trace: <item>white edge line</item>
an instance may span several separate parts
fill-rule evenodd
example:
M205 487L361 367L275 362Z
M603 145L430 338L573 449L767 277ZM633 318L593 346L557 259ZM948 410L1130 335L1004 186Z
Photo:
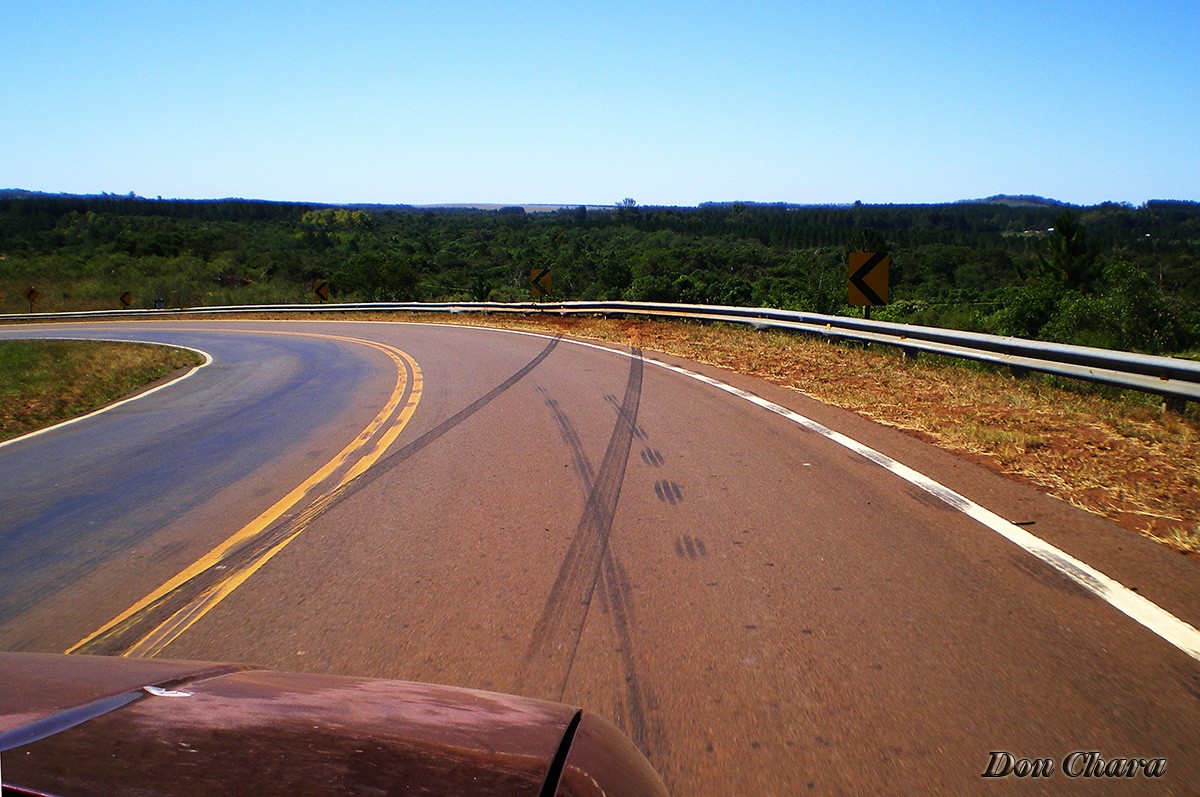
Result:
M1105 574L931 478L856 440L794 411L717 379L655 359L643 358L646 362L704 383L761 407L850 450L923 490L1013 543L1196 660L1200 661L1200 632L1196 628ZM553 336L520 330L457 324L421 323L434 327L460 326L548 338ZM631 358L631 353L596 344L560 337L565 342ZM381 322L414 324L417 322Z
M642 358L646 362L706 384L759 406L852 451L923 490L1003 537L1162 638L1195 660L1200 661L1200 632L1196 628L1105 574L927 476L860 442L801 414L712 377L654 359ZM542 333L476 325L402 321L359 321L355 323L403 324L444 328L468 328L551 339L555 336ZM630 358L632 353L600 345L558 336L564 342ZM322 319L308 323L347 323L347 319ZM111 405L97 412L117 406Z
M156 341L83 337L55 337L4 337L3 340L55 340L88 341L119 343L135 343L187 350L200 355L204 358L204 362L173 379L132 396L101 407L86 414L65 420L55 424L0 442L0 449L89 419L150 395L179 383L188 378L213 362L213 357L207 352L193 347Z

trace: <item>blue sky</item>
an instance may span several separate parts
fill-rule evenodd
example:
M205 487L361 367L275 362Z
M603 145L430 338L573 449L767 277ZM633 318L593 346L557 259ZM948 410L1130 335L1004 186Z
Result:
M22 2L0 7L4 69L0 84L0 187L74 193L135 192L144 196L429 204L457 202L609 204L630 196L642 204L693 205L703 201L938 202L1008 193L1038 194L1080 204L1165 198L1200 200L1200 1L1062 2L829 2L624 2L224 2Z

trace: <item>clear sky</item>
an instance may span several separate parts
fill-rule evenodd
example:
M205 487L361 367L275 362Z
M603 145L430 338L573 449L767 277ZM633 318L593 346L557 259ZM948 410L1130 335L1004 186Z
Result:
M514 2L299 2L10 0L0 4L0 187L75 193L137 193L144 196L429 204L456 202L610 204L629 196L643 204L693 205L705 201L828 203L940 202L998 194L1037 194L1079 204L1164 198L1200 200L1200 4L1199 0L973 1L883 0Z

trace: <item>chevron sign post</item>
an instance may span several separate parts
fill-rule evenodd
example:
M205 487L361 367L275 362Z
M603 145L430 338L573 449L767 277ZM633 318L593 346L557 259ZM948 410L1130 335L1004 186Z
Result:
M537 268L530 271L530 286L532 298L536 300L544 298L549 298L551 295L551 274L549 268Z
M884 252L852 252L849 256L849 301L851 305L864 307L868 318L870 307L888 303L890 257Z

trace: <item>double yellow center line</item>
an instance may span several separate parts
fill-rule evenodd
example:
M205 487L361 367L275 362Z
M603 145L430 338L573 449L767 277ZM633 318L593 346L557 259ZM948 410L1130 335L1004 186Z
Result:
M311 521L335 501L353 481L377 462L395 441L413 415L422 395L422 373L416 361L400 349L371 340L315 333L301 333L306 336L363 345L384 353L397 367L396 381L387 402L358 436L311 476L227 539L100 628L67 649L66 653L104 652L134 657L153 657L205 615L305 530ZM283 525L282 534L278 522L283 515L310 498L309 505ZM257 542L261 546L248 557L243 554ZM185 592L192 593L180 607L179 596ZM274 543L261 544L275 536Z

